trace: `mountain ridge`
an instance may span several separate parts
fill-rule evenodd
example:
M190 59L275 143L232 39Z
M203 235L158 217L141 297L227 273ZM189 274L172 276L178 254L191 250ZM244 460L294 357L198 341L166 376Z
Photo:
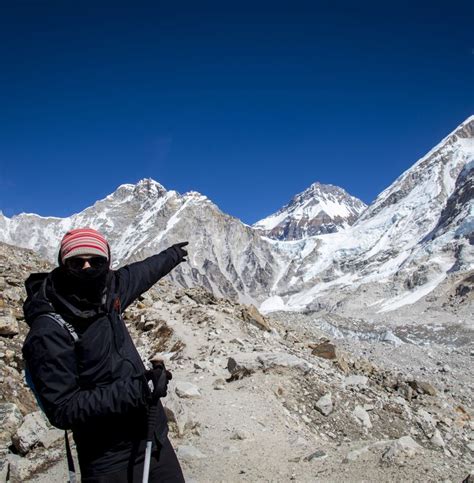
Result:
M0 241L33 250L54 262L60 238L68 229L78 226L92 226L104 232L111 242L115 266L143 258L180 241L189 240L190 263L179 267L170 277L176 283L185 287L199 284L216 294L259 305L265 310L303 310L336 293L341 297L358 290L361 285L370 286L371 299L366 301L376 311L393 306L392 301L405 292L412 296L416 287L425 290L442 282L452 271L469 270L473 265L471 216L472 198L470 174L462 186L457 188L457 180L465 168L474 158L474 116L471 116L402 174L359 214L352 225L324 234L308 235L305 225L299 227L302 238L290 239L275 239L223 212L207 197L193 190L183 194L170 190L148 177L135 184L122 184L112 193L81 212L66 218L44 217L33 214L20 214L10 218L0 215ZM312 182L309 188L291 199L302 202L298 208L314 201L312 195L317 191L333 196L335 191L346 193L342 188ZM442 230L430 239L428 235L435 229L443 214L445 222Z

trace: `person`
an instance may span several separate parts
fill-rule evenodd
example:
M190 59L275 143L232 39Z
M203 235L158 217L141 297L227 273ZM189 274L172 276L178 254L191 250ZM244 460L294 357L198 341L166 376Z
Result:
M76 446L82 481L86 483L127 482L142 481L149 409L156 404L157 416L153 431L153 447L149 482L184 482L182 471L168 436L167 419L160 399L166 395L168 381L172 375L162 364L147 370L139 355L123 320L122 313L129 305L181 262L186 261L186 242L178 243L157 254L115 270L111 270L111 253L109 244L102 234L91 228L79 228L67 232L62 239L58 256L58 266L50 272L31 274L26 281L27 298L23 306L25 318L30 328L23 346L23 354L27 375L39 403L52 425L58 428L72 431Z

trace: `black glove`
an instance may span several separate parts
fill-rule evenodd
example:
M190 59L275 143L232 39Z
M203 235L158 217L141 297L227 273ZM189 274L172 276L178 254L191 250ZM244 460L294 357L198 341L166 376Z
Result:
M172 379L172 375L170 371L166 370L166 369L163 363L154 364L154 368L145 372L145 376L148 381L152 381L153 389L150 388L151 394L151 404L156 404L159 398L167 396L167 391L168 381Z
M188 261L184 257L188 255L188 253L183 247L189 244L189 242L185 241L187 242L183 242L172 245L170 248L174 249L176 253L178 256L178 263L180 263L183 261Z

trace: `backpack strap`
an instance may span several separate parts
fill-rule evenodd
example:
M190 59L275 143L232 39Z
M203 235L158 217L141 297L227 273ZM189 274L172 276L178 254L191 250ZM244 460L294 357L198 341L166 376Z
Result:
M63 319L58 313L54 312L42 314L52 319L60 326L67 330L76 344L79 340L79 337L76 331L72 325L68 322ZM68 466L68 470L69 478L68 483L76 483L76 478L75 467L69 441L67 429L65 432L65 438L66 454ZM31 381L31 387L34 392L34 385ZM37 398L37 399L39 403L39 399Z
M52 319L59 325L68 331L72 338L74 342L75 343L79 341L79 337L76 331L72 325L68 322L63 319L58 313L54 312L50 312L43 314L43 315L48 317Z

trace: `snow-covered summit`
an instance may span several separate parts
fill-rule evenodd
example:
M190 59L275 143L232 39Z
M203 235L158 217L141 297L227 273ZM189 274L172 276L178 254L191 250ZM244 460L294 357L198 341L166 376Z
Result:
M334 185L315 182L302 192L293 197L291 201L275 213L259 221L252 226L261 233L270 238L281 240L296 240L319 234L332 233L344 229L353 224L360 214L365 210L366 206L361 200L348 194L344 189Z
M155 200L165 195L168 191L160 183L150 178L145 178L140 180L135 184L128 183L120 185L115 191L107 196L104 200L112 200L114 199L119 200L132 199L132 198L144 200Z

